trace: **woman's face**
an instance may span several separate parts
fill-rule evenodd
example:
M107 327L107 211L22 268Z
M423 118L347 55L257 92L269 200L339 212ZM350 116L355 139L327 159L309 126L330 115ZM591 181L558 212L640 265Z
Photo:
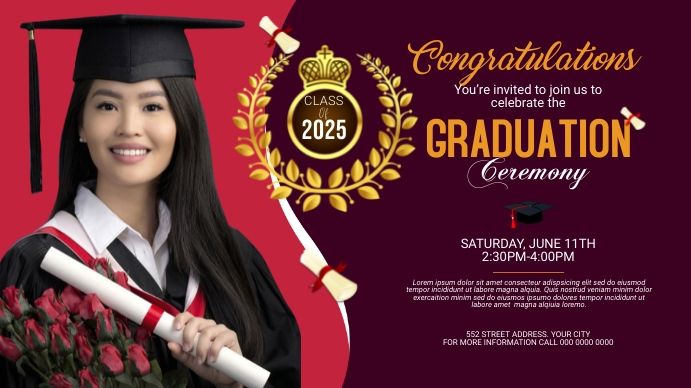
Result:
M98 171L98 183L129 187L154 183L171 161L176 137L176 127L172 111L168 99L160 81L155 79L134 83L125 83L98 79L93 82L85 103L82 125L78 134L87 144L91 158Z

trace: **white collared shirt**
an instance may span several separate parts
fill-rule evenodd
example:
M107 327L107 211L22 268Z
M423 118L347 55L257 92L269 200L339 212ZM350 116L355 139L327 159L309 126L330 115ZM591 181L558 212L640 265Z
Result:
M125 246L139 261L157 283L161 289L165 290L166 282L165 270L169 260L169 253L167 241L171 226L170 212L166 204L160 200L158 204L158 227L155 233L152 245L138 232L128 225L108 208L92 191L80 184L74 203L75 207L75 215L83 227L98 256L103 256L107 248L117 237Z

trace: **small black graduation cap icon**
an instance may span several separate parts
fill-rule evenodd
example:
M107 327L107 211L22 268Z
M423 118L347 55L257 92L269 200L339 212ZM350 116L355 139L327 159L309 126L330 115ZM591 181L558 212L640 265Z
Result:
M504 207L511 210L511 226L513 230L517 227L516 221L527 224L539 223L543 218L543 211L544 211L552 207L551 205L528 201L525 202L515 203Z

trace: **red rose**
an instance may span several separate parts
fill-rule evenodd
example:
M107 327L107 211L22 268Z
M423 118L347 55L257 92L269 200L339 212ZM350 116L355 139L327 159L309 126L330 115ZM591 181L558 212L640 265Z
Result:
M52 323L61 313L57 310L56 310L53 303L48 296L42 295L34 301L34 305L37 309L42 319L43 320L48 323Z
M62 313L68 311L67 307L65 306L57 296L53 288L48 288L50 289L45 290L42 295L43 296L47 297L53 305L53 306L57 312Z
M82 302L83 296L80 292L71 286L66 286L60 294L60 298L71 314L75 314L79 313L79 308Z
M108 309L103 310L96 313L96 332L100 340L108 339L112 339L117 333L115 321L112 310Z
M89 294L84 297L79 307L79 312L80 316L84 319L93 319L96 315L97 312L101 312L105 310L105 308L96 295L97 294Z
M128 290L130 290L130 288L128 284L128 277L126 273L122 271L119 271L114 273L115 279L116 282L122 287Z
M55 354L64 354L72 351L74 347L73 341L68 332L67 328L63 325L56 322L51 325L49 330L51 338L51 351Z
M25 334L25 341L27 345L30 349L41 349L47 347L48 343L48 339L44 327L32 318L28 319L24 322Z
M77 350L77 354L80 361L83 365L88 365L91 363L93 356L93 349L90 343L89 343L87 335L83 333L78 333L75 338L75 341Z
M131 344L128 348L128 358L132 363L135 372L140 375L145 375L149 374L151 370L151 366L146 352L143 347L137 344Z
M100 346L100 353L99 360L104 371L111 375L117 375L123 373L124 369L124 365L121 358L121 354L115 346L111 344L105 344Z
M8 359L13 362L16 362L22 355L22 353L12 339L0 335L0 356L4 357Z
M48 383L51 388L74 388L73 381L76 383L75 381L61 373L53 374Z
M16 318L20 318L21 317L30 310L30 306L25 297L22 290L17 288L14 286L8 286L3 291L3 296L9 310L13 313Z
M55 320L55 322L59 323L67 327L68 323L71 323L69 312L62 312Z
M41 296L44 297L48 298L48 300L52 303L54 308L59 311L62 312L63 309L64 311L64 306L59 302L57 297L53 288L49 288L44 291Z
M99 388L100 386L98 378L86 367L78 372L78 376L80 381L80 388Z

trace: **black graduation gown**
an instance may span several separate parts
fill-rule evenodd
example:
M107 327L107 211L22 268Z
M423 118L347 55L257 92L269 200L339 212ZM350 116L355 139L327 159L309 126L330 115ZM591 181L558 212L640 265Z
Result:
M264 340L264 361L261 365L272 373L266 387L300 387L300 335L294 316L283 299L262 257L253 245L240 233L233 229L233 234L246 267L259 310ZM11 284L21 287L30 303L47 289L61 290L66 284L40 268L40 262L49 248L53 246L75 259L79 260L71 250L51 235L31 235L17 242L5 255L0 264L0 291ZM172 264L166 269L167 287L165 294L161 292L153 279L139 262L117 238L108 249L131 278L146 291L160 297L182 311L184 303L187 283L187 277L177 272ZM0 356L0 385L10 387L36 387L41 382L37 376L24 377L18 374L14 364ZM163 371L178 368L177 363L170 353L164 341L153 335L152 339L153 351ZM214 387L208 382L200 378L190 371L188 377L189 387ZM210 303L223 309L223 302L207 299L206 318L213 319L209 307Z

